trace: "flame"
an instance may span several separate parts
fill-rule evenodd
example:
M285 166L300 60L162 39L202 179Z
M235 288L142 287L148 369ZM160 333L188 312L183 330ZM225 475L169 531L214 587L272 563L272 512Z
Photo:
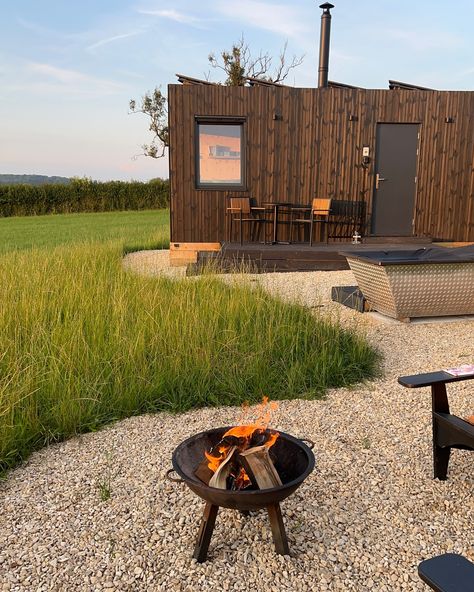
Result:
M272 412L278 408L277 402L269 402L268 397L264 396L261 403L257 407L258 417L253 423L245 425L239 425L231 428L223 435L223 439L228 436L239 438L239 449L242 451L249 447L252 438L255 433L262 433L266 431L271 418ZM225 459L230 448L230 445L220 444L217 449L209 452L205 452L205 456L208 461L208 468L214 473ZM239 473L236 477L236 488L241 489L250 484L250 479L242 467ZM264 444L268 448L274 445L279 435L279 432L271 432ZM249 412L248 404L243 404L243 413L246 419Z
M213 455L205 451L205 455L208 461L209 461L208 465L209 469L215 472L223 460L226 458L229 447L223 445L218 448L218 455Z
M268 448L272 447L275 443L279 436L279 433L277 432L273 432L275 433L271 433L268 439L265 443L264 445Z
M244 488L248 486L251 482L244 468L242 466L235 480L235 489L239 490Z

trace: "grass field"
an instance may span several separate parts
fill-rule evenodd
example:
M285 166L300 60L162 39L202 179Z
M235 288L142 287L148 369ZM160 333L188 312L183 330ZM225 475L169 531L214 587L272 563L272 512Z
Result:
M321 397L327 388L353 384L378 373L378 355L359 334L297 305L287 304L248 284L230 287L211 274L198 279L173 281L165 278L145 278L123 271L121 260L124 250L163 244L168 240L167 212L155 211L1 219L0 269L0 473L26 458L32 450L81 432L94 430L110 421L139 413L162 410L176 412L204 406L229 405L259 401L264 394L276 399Z
M125 251L137 250L141 248L166 248L169 243L169 210L148 210L144 211L134 211L38 216L0 218L0 254L8 251L35 248L49 248L61 245L70 245L87 241L92 242L98 241L103 242L114 240L122 242Z
M289 305L247 285L230 287L211 275L195 281L143 278L123 271L121 264L122 245L80 245L51 249L45 258L45 250L17 251L0 257L0 468L6 469L26 457L31 450L79 432L93 430L108 421L143 412L161 410L176 412L203 406L239 404L246 400L256 402L265 394L274 399L321 396L326 388L352 384L375 374L378 358L363 338L297 305Z

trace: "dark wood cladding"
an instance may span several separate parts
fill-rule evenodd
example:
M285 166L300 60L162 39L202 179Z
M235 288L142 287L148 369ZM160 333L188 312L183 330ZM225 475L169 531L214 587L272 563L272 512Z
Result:
M414 236L453 241L474 241L474 93L457 91L373 90L342 88L306 89L286 87L228 87L213 85L170 85L168 90L170 126L171 236L173 242L215 242L225 240L225 209L228 195L253 196L258 203L276 200L307 204L315 197L329 197L342 200L365 200L370 228L374 183L374 161L377 123L420 123L417 183L414 217ZM245 191L196 190L195 167L195 116L235 116L245 118L246 134L245 158L247 166ZM362 148L369 145L372 159L367 169L362 166ZM453 118L453 123L446 123L447 117Z

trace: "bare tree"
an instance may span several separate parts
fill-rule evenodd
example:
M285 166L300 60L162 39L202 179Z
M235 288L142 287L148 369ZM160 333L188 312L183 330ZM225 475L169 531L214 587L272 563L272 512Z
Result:
M149 129L153 135L151 143L142 145L144 155L154 158L159 158L164 156L166 148L169 146L169 134L167 104L167 98L164 96L159 88L155 88L152 93L148 92L143 96L138 105L136 100L132 99L129 102L130 113L141 113L149 116L150 120Z
M262 51L255 57L252 56L250 49L243 36L238 42L233 44L230 51L223 50L218 57L213 53L209 54L208 61L212 67L224 71L227 76L225 84L229 86L245 86L248 77L253 78L258 78L276 83L281 83L286 79L290 71L303 63L304 56L298 57L294 54L290 63L288 62L286 54L287 48L287 41L284 45L279 55L278 64L271 72L273 59L268 52L263 53Z

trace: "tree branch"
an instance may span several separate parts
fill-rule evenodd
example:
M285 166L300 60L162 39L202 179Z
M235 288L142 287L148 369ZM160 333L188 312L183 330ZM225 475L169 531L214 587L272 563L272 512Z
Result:
M219 58L213 53L209 53L208 60L212 68L221 70L226 74L227 78L225 84L231 86L242 86L246 84L248 77L261 79L276 83L281 82L286 79L290 71L303 63L304 56L298 57L294 55L291 62L289 64L286 57L287 45L287 41L279 54L278 65L271 73L272 59L268 52L264 53L261 50L257 57L253 58L249 47L242 36L239 41L233 44L230 51L224 50L221 52Z
M164 156L166 149L169 145L169 132L168 121L167 100L158 87L151 93L147 92L142 98L138 106L136 100L132 99L129 102L129 114L134 114L139 113L147 115L150 119L149 130L153 135L151 143L143 145L144 155L154 158L160 158ZM135 155L135 160L139 155Z

